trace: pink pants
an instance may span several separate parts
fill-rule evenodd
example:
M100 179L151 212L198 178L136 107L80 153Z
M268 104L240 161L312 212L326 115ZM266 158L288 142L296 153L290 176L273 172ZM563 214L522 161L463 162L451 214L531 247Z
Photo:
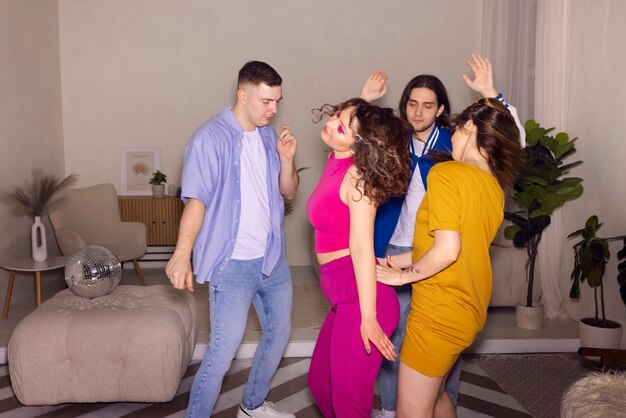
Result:
M356 281L351 257L347 256L320 266L320 288L332 306L322 326L312 357L308 380L309 387L319 407L326 418L337 417L357 418L370 416L374 400L374 385L382 360L382 356L375 346L371 343L371 355L366 353L360 333L360 324L361 320ZM377 319L384 332L389 336L394 331L399 319L399 302L394 289L377 282Z

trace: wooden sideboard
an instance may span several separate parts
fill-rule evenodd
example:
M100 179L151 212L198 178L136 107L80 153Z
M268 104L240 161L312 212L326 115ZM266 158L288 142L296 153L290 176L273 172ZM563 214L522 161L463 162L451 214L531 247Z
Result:
M152 246L172 246L176 244L177 236L184 205L180 198L173 197L155 198L151 196L118 196L121 217L122 221L141 222L145 224L147 228L147 245Z

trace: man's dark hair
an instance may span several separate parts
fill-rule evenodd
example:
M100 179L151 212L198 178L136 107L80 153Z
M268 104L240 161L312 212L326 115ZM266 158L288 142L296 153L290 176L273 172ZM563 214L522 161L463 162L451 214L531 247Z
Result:
M281 86L282 82L282 79L275 69L266 63L258 61L248 61L240 70L238 76L238 86L245 84L249 84L258 85L262 83L266 84L271 87Z
M436 124L439 127L449 127L450 123L450 119L451 109L446 90L442 82L436 77L432 75L419 75L415 77L408 83L403 92L399 103L398 110L400 117L405 120L408 120L406 112L406 107L412 90L416 88L427 88L435 93L437 100L437 107L443 105L444 109L440 116L437 117Z

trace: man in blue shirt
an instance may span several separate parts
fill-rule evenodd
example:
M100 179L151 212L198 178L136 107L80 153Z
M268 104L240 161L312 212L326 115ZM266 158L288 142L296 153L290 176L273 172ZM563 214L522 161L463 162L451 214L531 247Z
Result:
M209 292L211 334L206 354L192 385L186 417L207 417L212 414L224 376L229 368L243 337L249 309L253 302L263 330L237 417L294 417L265 400L270 388L270 380L277 368L288 341L291 329L292 287L285 251L285 240L282 226L284 215L284 198L292 199L300 183L294 160L297 142L288 125L282 125L278 136L269 125L282 98L281 77L272 67L262 62L250 61L239 70L237 98L232 108L228 106L196 130L185 148L182 181L182 197L186 204L181 220L176 248L165 272L175 288L193 290L193 274L199 284L210 281ZM190 260L193 249L193 273Z

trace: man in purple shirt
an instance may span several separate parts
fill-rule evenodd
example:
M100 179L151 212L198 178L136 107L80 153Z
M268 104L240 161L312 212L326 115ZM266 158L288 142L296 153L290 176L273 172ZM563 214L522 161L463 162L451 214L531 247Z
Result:
M165 272L175 288L193 290L193 275L198 283L210 281L209 294L211 334L206 354L192 385L186 417L209 417L213 411L225 374L229 368L243 337L249 309L253 302L263 330L237 417L294 417L265 400L270 388L270 380L275 372L288 341L291 329L292 285L285 252L285 240L282 226L284 215L284 198L293 199L300 183L294 162L297 142L288 125L282 125L278 136L269 125L282 98L281 77L272 67L262 62L250 61L239 70L237 98L232 108L228 106L196 130L185 149L182 179L182 197L186 204L181 220L176 248ZM193 273L190 260L193 249Z

